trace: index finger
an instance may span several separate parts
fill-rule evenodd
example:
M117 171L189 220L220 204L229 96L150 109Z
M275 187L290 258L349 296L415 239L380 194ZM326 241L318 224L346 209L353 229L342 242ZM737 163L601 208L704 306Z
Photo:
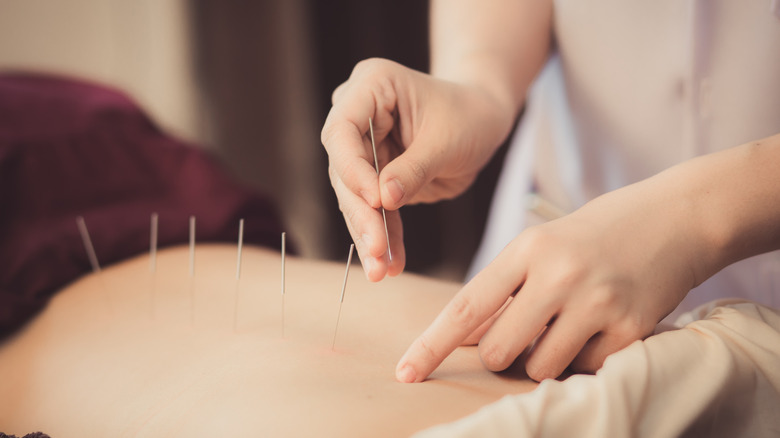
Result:
M370 91L358 86L352 86L345 94L331 109L323 126L321 134L321 141L329 157L330 164L348 189L361 197L374 208L378 208L382 204L379 192L378 176L374 164L373 153L366 136L369 130L369 117L376 118L376 101Z
M498 257L459 291L425 331L412 344L400 360L396 368L396 377L398 381L406 383L421 382L480 325L498 311L506 301L524 281L526 270L522 259L518 259L514 244L509 244Z

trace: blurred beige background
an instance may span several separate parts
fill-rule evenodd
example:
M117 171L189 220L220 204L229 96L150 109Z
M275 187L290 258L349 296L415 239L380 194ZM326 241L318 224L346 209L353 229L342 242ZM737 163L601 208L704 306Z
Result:
M420 70L427 70L427 2L416 0L332 0L327 2L306 0L211 1L203 0L0 0L0 71L27 70L56 73L94 80L120 88L135 98L166 131L211 150L236 178L270 195L277 204L288 231L304 257L343 259L350 240L327 177L327 157L319 141L319 132L330 105L330 92L347 77L357 60L375 56L385 57ZM457 200L402 209L409 270L449 279L461 279L478 244L501 158L500 153L472 188Z
M190 139L200 139L194 80L191 67L190 30L186 12L188 3L184 0L74 0L62 1L40 0L0 0L0 69L20 69L60 73L112 84L129 92L167 129Z
M273 188L277 202L301 252L312 257L323 256L329 243L326 230L329 223L313 220L324 207L322 197L313 196L319 191L309 178L295 177L295 173L310 174L315 166L310 154L296 146L318 144L318 137L312 112L307 101L310 67L305 62L310 59L303 38L296 38L301 28L301 1L256 2L266 10L272 10L274 20L264 23L267 13L251 17L279 38L265 38L257 43L258 57L264 46L275 53L274 70L287 72L277 76L276 85L285 92L276 93L272 102L265 99L256 103L282 113L270 131L260 137L262 141L292 145L273 149L273 155L259 147L241 152L233 145L219 140L232 137L218 131L210 121L221 116L209 108L209 102L215 98L197 74L198 51L193 49L193 41L198 40L193 24L201 3L184 0L0 0L0 70L26 70L55 73L90 79L115 86L133 96L166 131L195 143L214 149L241 179L263 189ZM219 21L214 27L231 26L219 14L219 8L213 8L215 13L208 15ZM286 172L279 172L278 163L282 163ZM257 120L256 126L269 127ZM257 77L258 82L269 78Z

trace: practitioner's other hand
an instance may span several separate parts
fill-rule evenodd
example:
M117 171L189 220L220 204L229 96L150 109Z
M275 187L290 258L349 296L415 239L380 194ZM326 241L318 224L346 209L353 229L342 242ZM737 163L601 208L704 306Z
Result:
M467 341L479 341L479 352L484 365L492 371L505 370L528 347L525 369L531 378L538 381L559 376L570 364L575 371L594 371L600 368L606 356L651 333L656 323L673 310L690 290L714 272L703 267L718 265L706 256L713 252L702 237L690 208L692 204L674 197L676 186L663 174L598 198L566 217L526 230L517 237L481 272L458 293L423 334L415 340L398 364L396 375L401 382L421 382L458 346Z
M403 270L405 259L401 220L398 209L407 203L428 202L451 198L463 192L473 181L477 174L510 131L516 110L481 88L441 80L383 59L370 59L357 64L348 80L335 90L332 97L333 105L322 130L321 139L329 156L329 175L348 228L354 241L367 276L372 281L379 281L387 275L396 275ZM373 118L373 123L380 173L377 178L369 133L369 117ZM386 210L392 263L387 256L388 251L382 216L378 209L383 206Z

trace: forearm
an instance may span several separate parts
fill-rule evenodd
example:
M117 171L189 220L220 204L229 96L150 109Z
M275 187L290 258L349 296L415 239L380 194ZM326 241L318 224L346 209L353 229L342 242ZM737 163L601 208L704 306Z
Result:
M752 142L717 153L700 157L670 169L670 183L677 184L684 197L683 204L689 207L688 224L703 243L699 261L695 261L698 282L702 281L727 265L748 257L780 248L780 134L768 138Z
M477 86L495 100L511 123L521 108L528 88L545 61L549 50L552 18L552 3L547 0L431 0L431 73L435 76L455 82Z

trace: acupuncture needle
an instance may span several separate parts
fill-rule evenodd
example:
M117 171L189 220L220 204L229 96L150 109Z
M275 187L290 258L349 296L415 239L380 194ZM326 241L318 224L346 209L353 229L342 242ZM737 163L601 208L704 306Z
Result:
M82 216L78 216L76 220L78 228L90 262L93 272L97 274L101 272L101 269L99 264L97 258L93 245L91 241L85 221Z
M155 274L156 270L157 242L158 236L158 222L159 218L157 213L152 213L150 220L150 264L149 269L151 274Z
M155 319L155 305L156 283L156 266L157 254L158 232L158 226L159 218L157 213L152 213L150 220L150 264L149 268L151 276L151 280L152 284L150 290L150 312L152 319Z
M194 309L195 295L194 291L195 285L194 277L195 263L195 247L196 225L196 220L195 216L190 216L189 221L189 270L190 292L190 308L191 324L194 324Z
M372 117L369 117L369 128L374 160L376 172L378 177L380 171L378 165L377 152L375 144L373 125ZM389 235L387 223L386 214L384 207L380 207L382 215L384 224L384 228L386 236L387 247L388 257L389 261L392 262L392 252L391 254Z
M242 247L243 245L244 219L240 219L239 224L238 246L237 253L236 283L235 289L234 310L234 331L237 331L238 303L239 305L239 283L241 272Z
M331 350L333 351L335 347L335 343L339 324L340 316L342 308L348 276L353 254L355 244L351 244L348 257L342 288L340 298L339 308L333 337L332 346Z
M98 261L94 247L91 241L87 227L83 216L78 216L76 219L77 225L91 265L93 273L97 275L98 278L107 300L108 300L107 289L101 273L102 272ZM112 306L109 299L109 307L113 312Z
M282 337L284 340L285 332L285 319L284 321L285 313L285 270L286 248L286 232L282 232L281 235L281 329Z

